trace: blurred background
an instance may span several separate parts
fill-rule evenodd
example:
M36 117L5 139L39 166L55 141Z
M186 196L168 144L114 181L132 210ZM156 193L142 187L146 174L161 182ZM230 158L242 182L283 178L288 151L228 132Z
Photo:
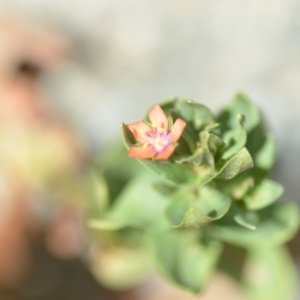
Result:
M255 0L251 1L229 0L220 1L172 0L129 1L101 0L45 1L33 0L0 0L0 128L2 135L1 149L0 191L2 195L0 202L0 286L7 296L2 299L97 299L111 297L110 293L97 285L78 257L84 255L87 242L83 232L82 216L77 213L77 204L52 205L40 188L46 180L48 190L58 187L57 174L62 174L62 181L75 183L79 181L91 155L104 148L109 143L119 138L119 124L132 122L154 103L173 96L186 97L207 105L215 112L228 102L237 91L244 90L261 109L276 139L278 162L273 176L285 186L285 198L299 202L299 162L300 138L298 134L300 103L298 96L300 92L300 2L295 0ZM34 166L41 163L32 160L40 144L45 145L40 160L46 162L40 179L36 179ZM12 162L24 154L24 146L30 162L27 166ZM292 245L293 254L299 255L300 247L296 238ZM32 147L27 150L28 132ZM57 197L68 195L68 191L62 191ZM42 203L34 198L43 198ZM38 281L40 290L35 289Z

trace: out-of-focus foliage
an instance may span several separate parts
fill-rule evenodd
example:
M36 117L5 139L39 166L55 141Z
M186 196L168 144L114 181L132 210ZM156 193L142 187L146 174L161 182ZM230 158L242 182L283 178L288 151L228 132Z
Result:
M236 278L251 299L282 299L282 295L289 295L294 282L293 268L286 252L282 245L294 236L299 224L299 214L297 206L292 203L274 203L283 193L283 186L268 178L269 173L275 162L274 140L271 134L266 131L260 113L246 95L239 93L216 117L206 106L187 99L170 99L160 104L165 113L174 119L181 118L188 124L174 153L168 161L138 160L146 168L140 168L136 160L128 159L125 151L119 150L102 156L96 164L94 174L94 184L90 187L100 195L94 198L90 218L88 224L92 229L92 234L103 249L115 248L147 253L144 266L149 267L149 259L166 278L175 284L198 293L204 288L212 273L218 268L224 270ZM233 251L231 256L224 261L224 249L227 245L244 251L243 267L238 266ZM137 272L129 272L127 276L118 277L124 284L118 282L119 286L136 283L144 277ZM136 143L133 135L126 125L122 123L122 134L124 143L127 149ZM102 272L99 278L109 286L119 288L107 279L113 275ZM141 263L138 255L132 257L132 266L136 260ZM123 259L129 264L130 257L126 254ZM285 276L280 276L280 268L284 268ZM101 258L105 251L99 251L97 255ZM141 268L140 274L145 275L145 269ZM260 277L264 284L256 279Z

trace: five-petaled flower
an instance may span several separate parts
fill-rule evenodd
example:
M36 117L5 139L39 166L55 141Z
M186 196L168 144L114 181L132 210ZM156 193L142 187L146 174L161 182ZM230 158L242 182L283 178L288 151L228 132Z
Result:
M186 125L185 121L179 118L175 122L169 129L169 122L167 117L162 109L159 105L154 105L151 109L149 113L149 117L151 124L141 121L127 125L132 132L137 142L141 143L140 146L138 145L131 146L129 150L129 156L139 159L149 159L151 158L155 160L167 160L173 153L177 145L177 141L181 136L183 132Z

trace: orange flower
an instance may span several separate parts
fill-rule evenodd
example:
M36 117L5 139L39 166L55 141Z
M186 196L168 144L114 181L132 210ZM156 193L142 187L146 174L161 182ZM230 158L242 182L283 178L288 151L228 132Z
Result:
M186 125L185 121L179 118L175 122L171 129L168 128L168 119L162 109L159 105L154 105L151 109L149 113L149 118L151 122L151 126L142 121L134 123L128 125L128 127L132 132L136 140L143 144L140 146L134 146L130 147L129 152L129 156L139 159L144 159L167 160L173 153L177 145L176 142L181 136Z

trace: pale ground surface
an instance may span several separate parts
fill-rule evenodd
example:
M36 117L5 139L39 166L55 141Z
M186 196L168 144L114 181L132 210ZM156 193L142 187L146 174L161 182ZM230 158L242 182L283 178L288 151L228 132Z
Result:
M102 146L108 141L118 136L120 121L131 122L139 118L150 105L163 99L174 96L187 97L205 104L216 111L230 99L237 90L244 90L263 110L270 127L275 133L278 146L279 166L278 178L286 188L286 197L300 201L298 192L300 136L297 131L300 125L299 115L300 107L299 95L300 91L300 2L296 0L255 0L251 1L229 0L151 0L147 1L133 0L122 1L110 0L12 0L0 0L0 7L3 12L17 12L49 26L69 37L75 46L74 59L60 71L45 78L45 86L48 91L48 97L55 100L62 110L88 138L92 146Z

